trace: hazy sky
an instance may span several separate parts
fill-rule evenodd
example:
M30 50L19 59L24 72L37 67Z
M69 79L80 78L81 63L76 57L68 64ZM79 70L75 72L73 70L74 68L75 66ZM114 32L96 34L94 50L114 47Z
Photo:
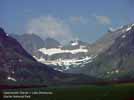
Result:
M81 39L81 40L90 42L94 41L105 33L106 33L109 27L111 27L115 28L125 24L134 23L134 0L0 0L0 26L4 28L7 32L12 33L20 34L27 33L34 33L39 35L44 38L48 37L54 37L54 38L62 41L67 40L69 40L75 38Z

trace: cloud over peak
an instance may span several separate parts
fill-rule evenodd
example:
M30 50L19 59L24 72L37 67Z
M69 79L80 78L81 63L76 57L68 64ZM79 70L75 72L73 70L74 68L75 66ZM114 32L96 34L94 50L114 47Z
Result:
M94 16L99 23L102 24L111 24L111 19L107 16L95 15Z
M83 16L71 16L70 19L71 22L74 23L87 24L89 19Z
M63 42L70 40L73 38L71 30L69 26L60 19L52 16L42 16L40 17L34 18L29 21L27 25L27 29L26 32L28 33L32 33L37 35L40 36L45 39L45 38L49 37L54 38Z

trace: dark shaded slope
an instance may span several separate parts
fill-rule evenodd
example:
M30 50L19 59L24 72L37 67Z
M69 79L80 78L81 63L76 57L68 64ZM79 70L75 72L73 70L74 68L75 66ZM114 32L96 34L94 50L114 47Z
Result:
M30 34L16 35L12 34L11 36L17 40L18 40L21 45L23 46L26 51L32 55L33 54L35 53L33 52L39 49L44 47L45 45L44 41L39 37L38 36L34 34Z

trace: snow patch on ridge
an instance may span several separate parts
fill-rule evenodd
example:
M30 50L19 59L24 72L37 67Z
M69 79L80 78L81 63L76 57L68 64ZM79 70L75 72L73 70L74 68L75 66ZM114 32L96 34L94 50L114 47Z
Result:
M8 76L7 79L8 80L15 81L16 83L16 79L12 77Z
M125 30L127 31L131 30L132 27L129 27Z
M76 42L71 43L72 46L77 46L79 44L76 40Z
M122 38L126 38L126 35L122 35Z

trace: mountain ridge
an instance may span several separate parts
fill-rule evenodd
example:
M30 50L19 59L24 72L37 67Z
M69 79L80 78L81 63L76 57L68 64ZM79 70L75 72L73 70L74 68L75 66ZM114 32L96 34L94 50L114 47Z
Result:
M72 70L72 73L84 73L88 75L92 75L98 77L108 80L134 80L134 74L133 76L134 69L134 65L133 61L134 57L134 24L131 24L127 29L123 30L123 33L118 36L115 40L115 41L106 51L101 53L95 58L93 62L86 64L85 67L84 67L80 69L76 69Z

